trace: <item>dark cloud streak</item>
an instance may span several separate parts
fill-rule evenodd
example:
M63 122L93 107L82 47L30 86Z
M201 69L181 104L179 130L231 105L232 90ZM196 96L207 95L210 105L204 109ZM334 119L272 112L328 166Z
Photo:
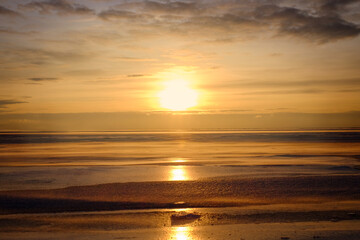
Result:
M53 81L58 80L58 78L44 77L38 77L34 78L28 78L28 80L35 81L35 82L48 81Z
M278 25L279 34L285 34L304 38L322 43L349 37L356 37L360 32L360 28L354 24L346 21L335 15L333 16L329 16L313 15L306 11L293 8L283 7L279 7L275 5L270 5L257 8L255 16L259 19L266 20Z
M9 105L18 104L25 103L29 103L27 102L18 100L10 99L0 99L0 108L7 108L8 106Z
M2 6L0 6L0 15L13 16L19 16L21 15L17 12L10 9L6 8Z
M137 78L147 76L143 74L130 74L126 76L129 78Z
M98 16L105 20L135 22L143 26L171 30L176 29L176 32L191 34L192 33L198 33L204 35L218 34L215 30L222 30L227 32L225 38L233 38L232 35L239 35L245 31L262 32L262 30L272 31L278 36L293 36L305 39L319 43L324 43L341 39L358 36L360 32L360 28L354 23L345 20L338 14L339 10L344 11L344 7L351 3L358 2L358 0L324 0L318 7L308 8L301 7L301 1L296 8L282 5L275 5L276 1L267 1L251 2L247 5L242 2L230 1L214 2L182 2L178 1L172 2L166 2L144 1L120 4L108 10L99 13Z
M321 6L321 10L325 13L328 14L337 14L338 11L343 10L344 7L350 4L360 2L359 0L323 0L323 2Z

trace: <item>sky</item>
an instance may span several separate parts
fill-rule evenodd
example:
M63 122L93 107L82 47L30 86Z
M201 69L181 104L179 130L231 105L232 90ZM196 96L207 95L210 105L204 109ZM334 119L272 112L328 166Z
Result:
M0 130L106 130L179 128L184 129L253 129L349 128L360 127L360 38L360 1L356 0L206 0L193 1L189 0L72 0L0 0ZM179 107L170 107L175 98Z

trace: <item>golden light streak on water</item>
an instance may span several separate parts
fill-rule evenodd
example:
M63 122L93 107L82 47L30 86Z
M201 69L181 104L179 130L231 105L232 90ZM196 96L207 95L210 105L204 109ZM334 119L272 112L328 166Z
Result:
M188 180L188 177L186 169L184 166L173 166L171 170L170 169L170 173L169 180L172 181L183 181Z
M190 227L175 227L172 229L171 238L169 239L180 240L188 240L192 239L190 231Z

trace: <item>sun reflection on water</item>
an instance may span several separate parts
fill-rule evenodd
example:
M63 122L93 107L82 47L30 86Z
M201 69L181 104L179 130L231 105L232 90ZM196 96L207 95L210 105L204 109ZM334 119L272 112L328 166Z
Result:
M183 181L188 179L187 173L185 167L183 166L175 166L170 170L170 174L169 179L171 181Z
M172 230L171 239L178 240L188 240L192 239L191 237L190 230L189 232L190 228L188 227L174 227Z
M178 158L171 160L171 162L176 163L182 163L186 162L186 160L181 158Z
M181 158L178 158L171 160L172 163L179 164L179 165L172 166L169 172L169 181L184 181L189 179L188 174L186 168L187 167L180 164L182 164L186 162L186 160Z

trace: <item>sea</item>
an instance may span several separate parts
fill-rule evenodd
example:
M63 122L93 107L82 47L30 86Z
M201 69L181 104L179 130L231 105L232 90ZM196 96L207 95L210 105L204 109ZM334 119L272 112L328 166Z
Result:
M230 177L249 178L287 176L336 175L360 174L360 131L352 130L313 130L311 131L163 131L150 131L144 132L134 131L112 132L4 132L0 133L0 191L13 190L44 189L62 188L72 186L81 186L110 183L173 181L192 181Z

